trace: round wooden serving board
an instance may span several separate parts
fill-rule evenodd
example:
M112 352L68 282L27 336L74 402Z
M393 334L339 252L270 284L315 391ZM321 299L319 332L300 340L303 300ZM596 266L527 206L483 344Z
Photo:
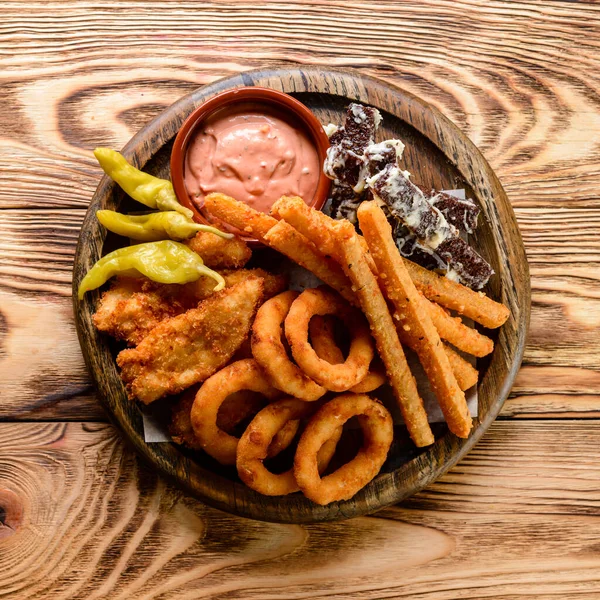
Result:
M462 440L449 433L445 425L436 430L436 443L428 449L418 451L402 437L407 435L397 428L397 438L381 474L351 500L323 506L315 505L299 493L283 497L266 497L254 492L239 482L231 470L225 470L202 456L192 457L172 443L145 443L141 411L136 403L128 400L114 360L116 344L94 328L91 319L101 292L90 292L79 302L76 291L83 276L100 257L115 246L95 217L96 210L103 208L118 210L127 202L121 190L107 177L103 178L92 200L84 221L75 257L73 284L74 310L80 342L87 365L95 381L100 397L109 413L141 455L163 474L178 482L184 489L213 506L246 517L277 522L304 523L348 518L369 513L408 497L441 476L471 449L497 416L510 390L521 362L529 322L530 304L530 283L525 252L512 209L500 182L477 148L438 110L401 89L355 72L304 67L248 72L203 87L174 104L140 131L122 151L135 165L157 176L168 178L172 141L187 115L205 100L226 89L252 85L274 88L292 95L312 109L324 124L342 122L345 108L351 100L377 107L382 112L383 126L378 138L401 138L406 144L403 163L416 183L437 189L465 188L467 196L476 200L482 208L479 230L471 243L492 265L495 272L485 293L509 306L511 317L495 334L496 347L491 358L479 362L479 414L469 439Z

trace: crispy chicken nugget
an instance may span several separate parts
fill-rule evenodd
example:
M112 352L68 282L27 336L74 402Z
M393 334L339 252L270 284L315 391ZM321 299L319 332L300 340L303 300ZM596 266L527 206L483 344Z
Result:
M256 277L251 277L210 297L195 308L175 317L170 318L157 325L142 341L137 348L124 350L116 358L130 398L137 398L147 404L169 394L176 394L197 383L205 380L226 364L247 337L255 314L263 294L263 279Z
M286 275L278 275L270 273L261 268L253 269L240 269L219 271L225 280L225 288L230 287L253 277L259 277L263 279L264 286L263 291L262 302L282 292L287 286L288 280ZM214 294L214 281L207 277L203 277L195 282L185 284L183 292L194 296L198 301L203 300Z
M196 236L184 242L189 247L195 252L201 256L206 266L215 269L224 269L241 268L250 260L252 252L245 242L237 236L230 239L226 239L210 232L198 232Z

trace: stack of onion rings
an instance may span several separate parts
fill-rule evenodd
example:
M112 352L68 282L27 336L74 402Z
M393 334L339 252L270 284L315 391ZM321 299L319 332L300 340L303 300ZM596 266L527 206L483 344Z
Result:
M239 476L247 486L265 495L274 496L289 494L300 490L295 480L293 467L279 475L271 472L264 466L263 461L269 457L269 450L276 434L290 422L297 422L315 411L316 405L311 403L292 398L285 398L269 405L260 411L253 419L240 439L237 449L237 457L236 464ZM318 473L324 472L333 455L343 430L339 426L321 446L316 454L317 468Z
M350 499L377 475L385 461L393 439L393 425L391 415L381 404L365 395L343 394L331 400L319 409L309 422L302 434L297 447L293 468L295 480L304 495L317 504L325 505L335 501ZM321 479L318 464L318 453L321 448L334 434L336 430L353 416L358 416L363 433L363 446L352 460L331 474Z
M328 391L370 392L385 382L385 376L376 370L369 370L374 354L374 343L364 316L333 291L322 287L302 292L287 291L267 301L258 310L252 330L251 348L254 358L239 360L227 366L205 381L194 398L189 421L195 444L224 465L236 465L240 479L249 487L267 496L285 495L301 490L310 500L322 504L350 498L376 476L386 458L393 436L391 416L383 406L365 395L346 393L325 402L315 402ZM333 457L345 422L356 415L363 430L364 445L354 459L330 475L320 478ZM283 473L272 473L263 462L277 455L295 442L302 420L309 422L300 436L292 467ZM330 316L338 317L351 334L347 359L337 344ZM232 434L251 417L251 421L239 439ZM243 391L252 391L265 397L244 396ZM282 391L292 396L276 401ZM292 359L283 343L289 342Z
M338 392L346 391L358 384L367 376L370 364L374 356L374 344L367 321L361 312L342 299L338 294L323 287L307 289L294 300L285 319L285 334L291 349L294 359L300 368L313 380L328 390ZM311 318L316 315L335 315L343 321L351 335L349 355L344 362L333 364L327 360L319 357L309 340L309 325Z
M255 359L264 370L268 379L273 386L296 398L308 401L315 401L326 393L326 389L319 385L290 360L282 341L282 326L294 301L298 296L298 292L292 291L286 291L272 298L263 304L258 311L252 329L252 352Z
M311 320L309 324L309 331L311 343L318 357L332 364L344 363L344 357L342 352L335 341L334 329L332 321L332 317L315 315ZM374 368L371 366L368 373L362 381L348 390L354 393L368 393L377 389L387 382L387 378L385 374L383 365Z

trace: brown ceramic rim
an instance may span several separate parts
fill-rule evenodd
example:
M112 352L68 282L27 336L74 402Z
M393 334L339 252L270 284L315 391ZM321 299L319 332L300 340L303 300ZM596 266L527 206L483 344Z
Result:
M184 122L175 139L170 159L171 178L176 195L181 203L192 210L197 222L210 224L191 199L186 189L184 179L184 164L187 148L198 126L215 112L229 106L248 103L264 104L299 119L310 137L316 149L320 165L324 162L329 145L329 141L321 123L309 108L288 94L273 89L261 87L242 87L223 92L209 99L194 110ZM321 171L316 191L312 199L306 201L308 205L320 210L327 199L331 182ZM253 246L261 245L256 239L243 237Z

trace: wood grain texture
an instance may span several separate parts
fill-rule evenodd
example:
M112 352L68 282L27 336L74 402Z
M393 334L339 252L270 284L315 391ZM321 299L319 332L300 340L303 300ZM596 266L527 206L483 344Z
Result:
M94 395L92 385L84 366L76 336L70 302L52 296L27 299L0 288L0 420L11 418L28 418L41 419L56 418L80 420L84 418L106 418Z
M524 421L495 423L479 445L457 468L410 501L372 516L336 523L305 526L260 523L230 516L194 501L163 481L122 446L110 425L88 424L0 424L0 505L5 525L0 527L0 570L3 574L0 598L31 598L52 600L158 598L169 600L195 598L267 599L324 598L421 598L428 600L467 598L595 599L600 581L600 494L597 484L600 474L600 421L561 423ZM568 437L568 442L557 451L557 440Z

